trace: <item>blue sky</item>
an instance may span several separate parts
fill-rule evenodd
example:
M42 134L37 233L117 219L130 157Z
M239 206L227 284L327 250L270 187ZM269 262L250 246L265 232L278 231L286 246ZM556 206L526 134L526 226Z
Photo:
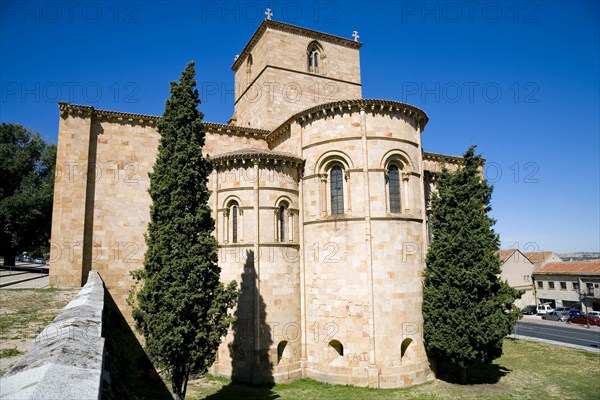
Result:
M233 111L233 74L230 67L264 17L266 7L273 9L273 19L349 38L355 29L360 34L363 97L404 101L423 109L431 118L423 134L424 150L460 156L472 143L488 161L484 174L494 184L493 215L504 246L528 251L549 250L559 252L600 250L600 108L599 1L522 1L426 2L414 1L377 2L350 1L262 2L122 1L20 2L3 0L0 4L0 121L20 123L41 133L48 140L57 142L58 99L110 110L161 115L169 89L169 81L176 80L189 60L196 60L197 78L202 93L205 121L226 123Z

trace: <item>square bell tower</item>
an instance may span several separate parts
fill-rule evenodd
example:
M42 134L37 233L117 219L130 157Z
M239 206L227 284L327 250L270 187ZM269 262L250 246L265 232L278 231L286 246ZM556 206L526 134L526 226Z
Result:
M359 50L362 45L358 40L358 35L354 32L354 40L344 38L268 19L263 21L232 66L235 76L235 93L234 114L230 123L240 126L270 130L274 129L294 114L317 105L342 100L362 98Z

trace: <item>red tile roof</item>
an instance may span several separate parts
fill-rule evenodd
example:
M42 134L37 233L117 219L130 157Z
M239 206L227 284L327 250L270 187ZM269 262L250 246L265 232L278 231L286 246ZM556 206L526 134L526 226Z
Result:
M524 254L534 265L538 266L542 263L548 258L552 256L553 253L550 251L546 251L542 252L525 252Z
M600 260L592 260L588 261L559 262L552 262L545 265L534 273L543 274L554 274L577 275L585 274L586 275L600 275Z
M502 262L505 262L518 250L514 249L502 249L498 251L498 254Z

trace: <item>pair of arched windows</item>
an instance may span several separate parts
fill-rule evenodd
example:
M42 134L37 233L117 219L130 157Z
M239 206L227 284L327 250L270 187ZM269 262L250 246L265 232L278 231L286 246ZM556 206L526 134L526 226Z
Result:
M345 214L345 192L344 188L346 177L344 167L340 164L335 163L331 166L328 173L329 185L328 190L330 215L340 215ZM401 168L395 163L390 163L386 170L386 177L388 208L388 212L394 214L402 213L401 185ZM326 211L325 203L323 206ZM348 198L348 207L350 206ZM347 191L348 196L351 194Z
M243 226L241 218L243 213L237 200L232 200L227 203L227 206L223 213L224 217L223 222L223 238L225 243L238 243L243 241ZM293 240L293 213L291 212L289 202L282 200L276 210L276 224L275 231L276 241L283 243L284 242Z

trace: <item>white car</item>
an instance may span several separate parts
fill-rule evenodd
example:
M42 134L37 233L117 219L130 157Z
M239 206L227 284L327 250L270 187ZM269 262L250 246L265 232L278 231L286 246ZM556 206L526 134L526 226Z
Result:
M600 311L590 311L589 310L588 315L592 316L596 318L600 318Z
M544 303L537 306L537 311L538 315L544 315L550 312L554 311L554 309L548 303Z

